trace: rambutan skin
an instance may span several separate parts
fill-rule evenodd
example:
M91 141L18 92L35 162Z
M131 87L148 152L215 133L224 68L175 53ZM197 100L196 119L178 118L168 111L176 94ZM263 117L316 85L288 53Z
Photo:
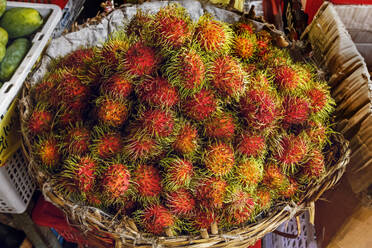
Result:
M223 202L226 195L227 187L228 186L226 181L222 179L214 178L205 178L201 180L197 186L196 191L196 198L198 201L201 207L205 209L221 209L223 206Z
M118 163L110 165L106 172L104 174L103 179L103 183L102 185L104 189L104 192L108 194L110 197L115 198L123 197L126 193L128 190L130 186L130 173L128 169L124 164Z
M244 36L240 35L235 38L234 45L234 49L236 54L243 59L250 59L254 54L256 50L257 43L255 35L246 35Z
M134 160L138 160L145 161L158 155L161 151L161 147L159 147L155 139L150 136L147 132L142 132L138 131L140 132L136 132L129 134L124 142L125 143L124 148L124 153L128 155L127 156L132 158Z
M139 165L135 170L133 174L133 178L136 184L136 188L138 192L140 198L157 197L159 196L162 190L161 176L160 175L159 171L154 166L150 165Z
M105 81L103 83L101 86L101 93L104 94L110 95L121 98L125 99L126 98L130 95L133 89L133 86L131 81L129 78L119 74L114 74Z
M153 135L157 137L166 137L173 133L175 122L174 124L174 119L170 112L165 111L158 109L151 109L146 111L142 114L142 115L140 119L141 122L143 127L147 130Z
M52 126L53 116L51 112L45 109L40 109L36 108L31 115L28 121L28 128L31 133L37 135L44 133L50 130L51 130Z
M295 90L299 83L299 79L298 76L295 71L291 67L283 65L276 68L274 72L275 80L275 82L280 89L285 90Z
M210 230L211 226L213 222L218 221L215 219L217 219L213 211L208 211L201 209L197 209L197 210L194 216L195 216L193 219L193 225L198 229L205 229Z
M75 68L83 66L92 60L94 56L94 52L92 48L83 48L74 51L63 58L63 60L62 58L58 64L58 67L63 68L61 67Z
M310 159L307 163L303 165L302 174L304 175L303 178L308 180L311 179L318 179L325 171L325 166L324 157L322 153L317 149L312 150L312 154Z
M142 222L145 229L149 232L158 235L164 233L165 229L173 227L175 223L175 221L173 215L169 212L170 211L161 205L153 205L148 207L143 211L142 219L143 218L141 221Z
M231 201L225 206L225 211L224 215L227 221L230 225L238 225L246 222L250 219L255 207L255 203L253 197L248 193L241 190L237 190L237 191L233 193Z
M247 134L242 134L240 135L236 151L243 155L256 157L260 156L265 152L266 146L265 138L261 135L257 135L251 134L245 133Z
M98 98L97 101L97 116L100 122L101 122L105 125L115 127L121 127L127 119L129 114L129 109L126 103L119 99L108 98L105 96L101 97L103 98Z
M157 68L160 61L153 48L147 46L141 42L137 42L130 47L127 53L125 61L124 69L128 70L131 75L138 76L151 75Z
M213 85L219 92L223 97L229 96L231 97L239 95L242 92L244 84L244 77L242 69L239 64L236 60L229 56L222 56L215 59L214 63L210 73L212 78L211 80Z
M294 178L290 178L288 179L289 181L288 186L284 188L280 191L279 190L279 194L285 198L290 198L295 196L295 194L299 192L298 185L298 184Z
M174 150L178 153L186 155L194 153L197 150L198 146L198 134L197 129L190 124L187 123L180 129L172 146Z
M141 101L145 102L151 106L158 107L170 108L176 105L179 101L179 96L177 90L169 84L169 83L166 79L159 77L147 80L146 80L139 85L137 90L137 94Z
M194 198L190 192L184 189L180 189L178 190L167 194L166 199L166 205L170 210L171 212L177 216L190 216L192 215L194 211L196 206L196 202Z
M41 163L47 167L52 169L56 167L60 161L61 157L60 150L57 139L53 137L48 137L40 140L36 146L36 154L39 159L40 159Z
M235 122L231 114L223 114L220 116L213 116L204 124L205 130L206 135L213 138L222 139L231 139L234 137L235 131Z
M269 208L271 206L272 202L271 195L269 191L264 188L261 188L257 190L256 195L257 200L256 200L258 207L259 207L264 210Z
M279 167L273 164L270 164L266 167L263 179L263 184L273 191L282 189L287 186L287 179L286 177L279 168Z
M194 96L187 98L183 105L184 111L187 116L195 120L200 121L205 119L215 111L216 111L217 105L217 101L212 91L206 90L201 90L200 92L195 94Z
M261 90L257 90L253 89L255 90L250 90L246 92L245 96L240 98L240 107L241 113L245 119L246 118L249 123L251 123L251 127L255 129L262 129L268 127L274 123L280 116L280 111L274 98L266 92Z
M63 79L57 86L57 93L60 100L60 103L65 104L68 106L72 103L74 103L87 100L91 92L90 93L90 88L86 85L83 84L79 78L75 76L73 72L66 71L63 75Z
M90 131L85 127L81 127L77 126L70 129L67 133L65 141L65 145L67 149L70 154L82 155L88 152L89 151L90 139Z
M216 142L218 143L213 144L206 148L205 153L203 156L203 160L205 165L209 171L213 174L217 176L224 176L228 174L231 170L235 163L234 152L231 146L228 145L221 142Z
M168 190L176 190L183 187L189 187L191 181L194 175L194 169L193 165L190 161L186 160L175 157L173 158L166 158L160 161L160 165L164 168L165 168L164 179L163 181L165 186Z
M251 187L255 188L262 179L263 177L263 164L261 160L257 160L253 158L248 158L250 159L244 159L238 163L237 167L236 168L235 175L243 187Z
M298 163L304 158L307 153L308 148L306 142L303 138L299 136L290 135L282 138L280 142L281 149L279 150L275 156L275 158L279 160L280 162L284 164L284 166L297 164Z
M287 124L302 124L307 121L309 116L310 110L308 102L304 99L302 99L298 97L286 97L283 103L284 113L284 117L283 122Z
M113 157L117 154L121 153L123 148L123 143L122 138L120 134L115 132L110 132L108 133L103 133L100 137L95 140L93 145L93 149L97 155L101 158L106 159Z

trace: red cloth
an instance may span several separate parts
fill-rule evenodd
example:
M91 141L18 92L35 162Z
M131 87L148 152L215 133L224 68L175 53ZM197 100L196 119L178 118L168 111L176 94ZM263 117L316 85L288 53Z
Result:
M258 241L257 241L255 245L248 247L249 248L261 248L262 244L261 245L261 240L260 240Z

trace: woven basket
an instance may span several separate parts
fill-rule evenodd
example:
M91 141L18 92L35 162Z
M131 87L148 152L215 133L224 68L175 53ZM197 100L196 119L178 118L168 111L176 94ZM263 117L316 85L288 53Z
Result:
M25 125L32 111L34 104L30 96L30 84L26 83L19 104L22 134L23 134L23 148L26 155L28 157L30 173L34 176L46 199L51 202L65 212L67 219L71 225L79 229L86 234L87 238L93 240L97 243L101 244L101 247L110 247L113 239L115 243L115 247L170 247L174 248L187 247L197 248L206 247L218 248L225 247L244 248L254 244L266 234L273 231L283 223L304 212L313 209L314 202L327 190L336 184L343 174L349 161L350 152L348 143L341 134L335 133L330 137L331 143L325 150L324 156L325 158L327 173L324 177L315 182L310 183L301 196L300 203L297 204L284 202L273 207L267 212L258 217L256 222L227 232L221 232L213 223L209 234L207 230L201 230L200 236L190 236L160 237L139 231L133 221L128 216L121 219L116 216L110 215L96 208L87 206L82 206L75 203L55 191L50 175L38 169L38 165L31 152L32 139L28 135L26 131ZM98 23L108 13L104 13L88 21L89 25ZM74 26L73 31L79 30L82 26ZM250 11L249 18L254 18L253 12ZM268 29L273 30L272 25L266 25ZM261 19L255 18L256 22ZM283 39L278 39L279 43Z

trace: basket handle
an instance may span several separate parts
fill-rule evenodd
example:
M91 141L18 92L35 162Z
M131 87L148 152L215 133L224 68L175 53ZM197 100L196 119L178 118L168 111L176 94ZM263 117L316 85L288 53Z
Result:
M296 216L296 222L297 230L297 234L292 234L281 232L277 230L275 230L272 232L280 236L291 239L295 239L299 237L301 233L301 228L300 217L298 216Z

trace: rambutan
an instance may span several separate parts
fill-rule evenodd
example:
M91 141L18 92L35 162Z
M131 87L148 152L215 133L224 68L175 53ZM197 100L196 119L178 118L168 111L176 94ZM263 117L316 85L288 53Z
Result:
M68 129L65 137L64 147L66 148L68 153L78 155L82 155L88 152L89 151L90 139L90 132L88 128L80 124L77 125Z
M39 135L49 131L52 129L53 121L53 114L50 110L49 111L47 106L42 104L38 104L35 108L30 116L30 117L27 124L29 132L35 135Z
M134 35L139 37L143 39L145 38L146 31L147 31L153 20L153 16L145 12L138 8L136 13L129 23L127 27L127 33L129 36Z
M265 172L263 178L263 184L269 188L270 189L275 191L279 191L285 189L288 185L288 180L286 176L285 176L277 165L270 163L269 163L265 169Z
M124 152L128 158L129 157L134 160L146 161L147 160L153 158L157 156L162 152L162 148L153 137L145 131L137 129L134 129L137 131L131 131L129 135L126 136L124 148Z
M111 76L101 84L101 93L105 95L112 95L112 96L124 99L128 97L131 93L133 88L131 79L128 77L119 73L118 73Z
M244 78L243 71L239 63L235 59L231 57L226 55L227 56L221 56L216 58L213 63L210 73L211 81L212 84L218 91L223 97L234 97L239 96L242 92L244 88Z
M139 224L148 232L158 235L160 235L168 231L166 229L170 229L175 225L176 221L174 217L170 212L170 211L163 206L158 204L154 205L151 205L147 207L142 211L138 211L136 214L136 219Z
M256 51L258 44L256 37L253 33L249 35L240 35L235 38L234 43L234 51L238 56L239 57L245 60L249 60L253 56Z
M304 158L306 155L308 150L308 146L306 140L301 136L296 136L291 134L291 135L284 136L280 141L280 147L276 147L275 156L275 158L281 162L282 163L282 167L286 172L290 167L292 172L296 168L296 164L300 163Z
M223 203L226 195L227 190L227 186L228 186L225 180L217 178L211 177L213 178L203 178L201 179L196 187L196 198L198 201L201 207L205 209L220 209L223 207Z
M166 205L170 210L171 212L177 216L187 216L187 217L191 216L194 211L196 206L196 202L194 198L190 192L184 189L178 189L178 190L167 194L166 197Z
M133 179L135 183L135 187L138 193L136 195L139 200L146 202L155 200L159 197L162 190L162 185L161 181L162 181L161 177L157 168L151 165L139 165L134 171L133 175Z
M137 95L141 101L145 102L151 106L158 107L170 108L177 104L179 100L178 91L173 87L172 87L166 79L159 77L155 78L151 78L146 80L137 86Z
M309 120L307 129L305 131L307 135L312 143L318 145L321 149L327 141L327 128L321 123L323 122L315 121L310 121Z
M286 90L291 91L296 89L299 83L299 78L294 69L286 65L284 65L276 68L274 71L275 82L280 89L282 90Z
M98 56L100 61L98 62L107 69L115 71L122 60L123 60L126 53L130 47L131 46L131 42L123 30L115 33L103 44L102 48L97 51Z
M302 124L307 121L310 113L310 108L309 104L306 100L299 97L286 96L283 102L284 113L284 117L283 121L286 125L295 124Z
M244 158L240 161L239 161L234 174L237 178L238 181L243 187L248 188L253 188L257 187L258 183L262 181L264 171L263 166L263 162L260 160L254 158L250 158L248 159Z
M235 189L229 194L228 199L228 203L224 209L224 215L228 224L231 225L238 225L244 223L248 221L252 218L252 216L255 206L255 202L253 198L249 193L244 191L241 189Z
M92 206L97 208L101 208L102 209L104 205L102 204L104 204L102 199L102 195L98 193L90 191L91 192L86 193L85 195L86 201L88 206Z
M220 176L224 176L228 174L231 170L235 163L234 152L233 148L229 145L221 142L217 142L208 146L205 150L203 156L203 161L206 167L210 172L213 175Z
M193 31L192 21L185 9L176 5L172 4L159 10L159 11L155 16L152 24L154 29L154 32L156 36L157 45L161 45L162 48L171 48L169 47L178 48L184 44L192 39Z
M205 130L206 135L213 138L222 139L231 139L234 137L236 126L235 121L232 115L228 113L220 113L218 114L213 116L204 124Z
M115 201L119 199L116 198L121 198L125 196L127 193L129 189L130 185L130 173L126 165L125 165L121 163L114 163L109 165L108 169L104 172L102 185L104 194L107 194L108 199Z
M201 209L197 209L195 216L193 219L193 224L198 230L203 229L210 230L211 228L212 223L217 222L218 220L217 216L215 215L213 211L209 211Z
M271 207L272 202L272 198L270 192L265 188L259 188L256 192L256 200L257 204L260 209L265 210Z
M73 182L83 194L88 194L86 193L91 192L95 184L98 171L98 165L97 161L90 156L85 156L81 157L77 156L73 156L68 158L65 162L64 170L62 172L60 176L66 178L70 178Z
M160 161L160 165L165 169L163 183L164 181L165 188L172 191L176 190L182 187L189 187L191 181L194 175L194 171L192 163L190 161L176 157L166 158Z
M104 125L105 125L118 128L122 126L127 119L129 110L128 103L124 100L119 98L115 98L107 95L100 97L96 99L97 113L98 120Z
M152 134L154 136L163 138L168 136L172 134L174 130L174 124L175 126L174 118L170 112L161 110L159 109L151 109L143 112L140 117L140 122L142 123L142 127Z
M48 169L53 169L57 166L60 161L61 157L60 148L57 139L50 135L47 137L41 138L36 145L35 150L36 155L40 160L41 164L47 168Z
M309 180L313 179L317 179L321 178L322 174L324 174L325 170L325 166L324 157L322 153L317 149L313 149L312 153L308 162L303 165L302 174L301 178L300 176L301 181L305 182L309 182Z
M213 113L217 108L217 101L212 91L204 89L192 96L187 98L183 105L184 112L186 116L195 120L200 121L205 119Z
M313 117L313 119L319 119L323 121L327 119L334 110L335 102L332 98L330 94L329 86L324 82L316 82L316 81L311 83L310 87L305 92L305 94L309 100L311 112Z
M271 40L272 40L272 36L271 35L268 31L264 30L260 30L262 31L257 32L257 39L260 41L262 41L266 43L270 44Z
M95 131L93 136L93 140L92 151L99 157L103 159L106 159L111 158L118 154L122 152L123 146L123 142L120 133L114 131L110 131L109 129L96 126L94 129Z
M300 192L299 191L298 184L294 178L288 178L289 183L288 183L287 187L284 188L277 193L285 198L291 198L295 197L296 193Z
M73 126L77 123L83 121L82 114L82 113L78 111L74 111L74 110L68 107L63 107L65 108L61 108L59 112L57 113L56 118L58 126L59 126L62 128Z
M253 89L246 92L244 96L240 98L240 105L241 113L248 122L251 128L258 129L263 129L272 126L279 117L280 119L280 112L276 98L264 90Z
M61 59L57 65L60 68L64 67L69 68L73 68L82 67L86 65L84 64L91 62L94 56L94 52L93 48L80 48L70 53Z
M234 24L234 30L236 34L254 34L254 27L249 23L238 22Z
M197 130L194 126L187 122L183 122L185 123L181 123L174 142L172 145L173 149L178 153L184 155L190 155L194 153L198 148L198 143L199 138Z
M205 51L210 52L221 52L229 49L231 42L233 34L232 30L224 23L213 19L213 17L209 14L205 14L200 17L196 27L194 36L196 40Z
M242 133L239 137L237 146L236 151L241 154L247 156L261 157L265 152L266 150L266 144L264 136L259 134L249 133Z
M55 107L59 104L58 103L57 97L58 98L56 90L56 81L58 81L54 78L59 76L54 73L52 73L47 76L39 83L36 84L32 89L32 95L36 102L45 102Z
M57 85L57 93L62 105L65 104L66 106L70 106L73 102L74 103L81 101L86 101L91 92L89 87L81 82L81 80L76 76L74 71L65 70L61 70L63 71L60 71L60 77L64 79Z
M165 72L171 83L179 88L180 96L188 96L199 91L204 84L205 80L205 74L206 70L204 62L200 52L196 48L192 47L185 48L181 48L180 51L170 58L168 62L165 66Z
M141 42L137 42L130 47L126 55L124 66L128 73L132 75L137 76L151 75L157 68L160 60L154 49L145 45L145 44Z

